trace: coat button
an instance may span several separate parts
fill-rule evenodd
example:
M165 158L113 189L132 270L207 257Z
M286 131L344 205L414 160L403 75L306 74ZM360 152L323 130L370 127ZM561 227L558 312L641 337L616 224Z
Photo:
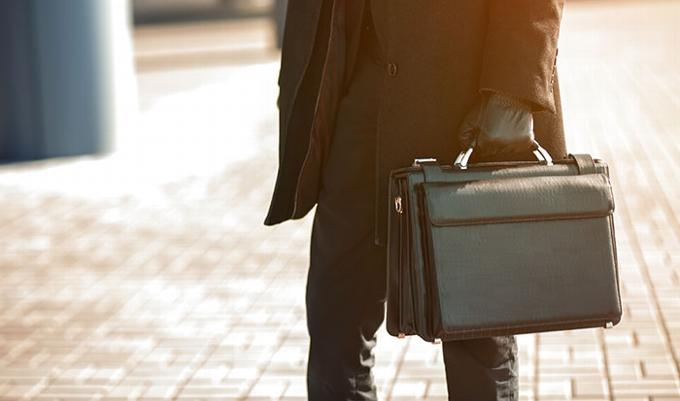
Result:
M387 67L387 69L388 75L392 77L397 76L397 70L398 72L397 65L394 63L389 63Z

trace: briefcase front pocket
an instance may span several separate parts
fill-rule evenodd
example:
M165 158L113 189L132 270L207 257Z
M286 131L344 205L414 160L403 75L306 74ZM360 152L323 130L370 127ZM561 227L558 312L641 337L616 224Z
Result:
M430 281L430 309L433 335L438 338L454 339L614 325L621 319L621 311L613 221L614 202L608 177L602 173L585 175L521 177L459 182L426 182L420 185L421 219L426 270Z

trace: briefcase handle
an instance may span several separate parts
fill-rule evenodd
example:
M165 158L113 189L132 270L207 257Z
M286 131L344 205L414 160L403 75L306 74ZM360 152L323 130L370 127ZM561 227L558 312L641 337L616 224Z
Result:
M468 161L471 156L473 151L476 144L476 138L467 150L464 150L459 153L453 164L456 167L460 169L467 169ZM553 165L553 160L548 151L541 146L535 139L533 142L535 149L532 150L533 154L536 156L537 160L546 165Z

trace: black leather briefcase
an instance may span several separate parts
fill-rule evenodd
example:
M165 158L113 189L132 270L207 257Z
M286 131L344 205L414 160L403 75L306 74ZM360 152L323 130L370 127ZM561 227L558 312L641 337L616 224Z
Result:
M388 268L387 329L394 336L417 335L428 341L460 339L595 327L612 327L620 321L622 312L620 299L613 218L614 202L606 162L583 154L569 155L568 159L554 161L539 145L535 153L540 161L489 162L466 165L472 149L462 152L453 165L442 166L432 159L418 160L410 167L392 171L390 179L390 211L388 221Z

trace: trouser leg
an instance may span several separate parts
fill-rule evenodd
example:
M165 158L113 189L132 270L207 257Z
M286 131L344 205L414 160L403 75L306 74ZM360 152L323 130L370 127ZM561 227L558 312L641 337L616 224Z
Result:
M517 353L517 344L515 336L501 336L485 338L443 342L443 350L449 399L453 401L515 401L519 399L518 381L519 377Z
M351 83L340 102L330 149L324 167L321 186L313 224L306 298L307 320L310 342L308 369L308 394L311 401L378 400L371 370L374 364L373 350L376 340L376 332L384 318L385 278L386 255L384 247L375 246L374 241L375 137L378 90L377 86L381 81L381 67L360 54Z
M356 237L349 237L335 230L329 223L344 217L340 215L334 215L332 210L317 210L315 217L312 238L312 255L307 290L307 319L310 342L308 369L308 385L309 401L378 400L371 370L374 365L373 349L376 342L376 332L382 322L384 314L384 249L373 245L371 229L361 229L361 222L345 217L341 224L355 225L353 231Z

